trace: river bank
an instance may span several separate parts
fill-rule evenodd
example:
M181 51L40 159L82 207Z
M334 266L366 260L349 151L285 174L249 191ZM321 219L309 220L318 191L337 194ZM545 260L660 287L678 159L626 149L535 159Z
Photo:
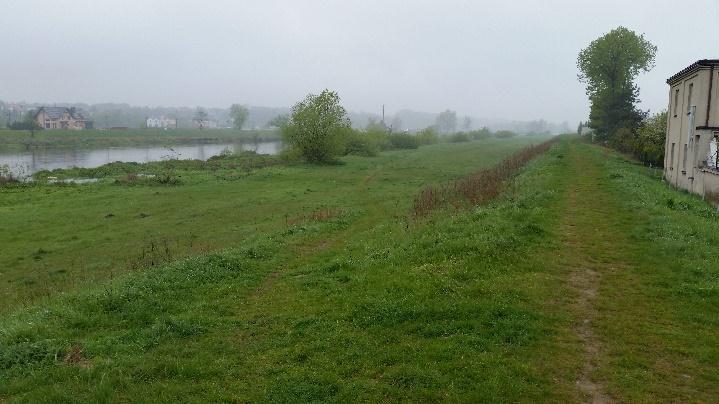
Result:
M151 129L97 130L63 131L42 130L33 132L20 130L0 130L0 152L28 150L37 148L54 149L82 148L127 147L172 145L226 143L239 142L255 142L278 141L282 139L279 131L273 130L195 129L177 129L171 130Z
M122 163L139 164L161 161L176 160L199 160L204 161L220 155L239 154L246 152L251 152L259 154L275 155L282 151L282 141L256 141L248 140L243 142L234 142L187 144L175 144L148 146L88 148L32 148L28 150L0 151L0 167L19 178L29 178L40 172L45 171L78 169L95 169L108 164Z

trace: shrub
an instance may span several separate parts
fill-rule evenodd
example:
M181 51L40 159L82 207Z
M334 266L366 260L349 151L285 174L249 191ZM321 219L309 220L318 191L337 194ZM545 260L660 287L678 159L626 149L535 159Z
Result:
M634 146L636 134L635 130L625 127L621 127L611 134L608 139L608 144L619 151L628 153L634 151Z
M419 143L418 138L408 133L402 133L398 134L393 134L389 135L390 146L394 149L416 149L419 147Z
M290 147L298 149L305 160L311 163L326 163L332 161L345 150L345 141L351 129L350 122L345 110L340 104L340 99L336 92L325 90L318 95L310 94L303 100L293 106L289 122L282 130L284 139Z
M376 145L379 150L388 150L392 148L390 141L389 134L385 131L367 131L366 136L372 140L372 142Z
M10 170L7 165L2 165L0 168L0 187L18 183L19 181Z
M371 137L368 133L357 130L352 130L348 136L346 143L346 148L345 153L347 154L372 157L377 155L380 146L377 143L376 138Z
M492 135L491 131L486 127L483 127L482 129L469 132L469 135L475 140L489 139Z
M180 179L171 172L167 172L154 177L150 177L152 183L160 185L178 185L182 183Z
M634 147L635 152L642 162L659 166L663 165L665 150L665 145L667 121L667 112L663 111L645 119L642 123L638 130Z
M453 134L449 136L448 141L452 143L456 143L467 142L471 139L469 137L466 133L460 132Z
M429 127L420 131L416 136L419 144L424 145L434 144L438 142L438 136L436 131L433 127Z

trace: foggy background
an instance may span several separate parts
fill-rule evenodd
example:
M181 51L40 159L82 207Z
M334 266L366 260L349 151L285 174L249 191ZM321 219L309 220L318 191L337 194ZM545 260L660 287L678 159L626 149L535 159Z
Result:
M578 51L594 39L621 24L642 34L658 47L655 70L640 77L642 108L657 111L667 107L666 78L698 59L717 57L715 23L719 15L719 1L696 0L689 7L677 1L662 0L604 1L575 0L515 1L280 1L78 0L71 2L31 0L1 0L0 36L3 40L0 61L0 100L46 103L126 103L139 106L227 108L232 103L266 107L272 115L294 104L308 93L327 88L338 91L347 110L379 114L384 103L390 115L402 110L432 112L453 109L460 118L465 115L487 120L545 120L560 123L567 120L572 129L588 116L588 103L575 64Z

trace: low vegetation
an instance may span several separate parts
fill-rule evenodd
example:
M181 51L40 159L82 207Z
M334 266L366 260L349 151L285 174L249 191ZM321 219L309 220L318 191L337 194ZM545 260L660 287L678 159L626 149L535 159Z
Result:
M524 166L534 158L549 149L556 139L552 139L538 145L525 148L507 157L498 164L492 167L483 169L450 183L427 187L421 191L414 201L413 213L414 217L424 217L434 210L444 207L451 206L455 208L477 206L492 200L499 196L507 182Z
M701 199L666 188L655 172L608 151L566 138L525 166L495 201L468 210L438 209L421 222L406 221L413 194L426 183L450 182L484 166L489 167L528 143L522 138L442 145L383 154L374 159L346 157L344 166L270 167L256 171L258 180L272 174L272 188L255 188L267 183L248 177L238 191L224 185L221 200L231 200L234 208L213 211L246 214L252 231L225 239L221 250L182 260L171 242L144 249L144 261L153 265L88 288L60 288L68 291L11 311L0 323L0 397L29 401L138 401L150 396L156 401L196 400L201 401L579 401L587 399L577 387L585 362L585 344L574 328L590 315L598 371L591 377L609 398L621 401L711 401L717 394L719 315L716 246L719 215ZM131 220L130 228L119 227L131 211L116 210L101 184L74 188L65 194L53 189L56 198L74 198L77 204L95 199L106 204L100 211L85 203L94 214L113 208L112 228L124 238L134 237L128 230L148 226L153 218L181 234L180 217L209 210L215 197L206 183L202 199L175 217L151 204L140 203L147 216ZM575 305L581 294L572 280L577 270L593 266L601 278L591 313ZM33 253L48 270L65 267L58 259L65 247L36 244ZM234 213L222 216L223 226L209 225L214 232L243 231ZM75 234L85 237L98 230L92 220L74 217ZM31 202L35 217L51 217L51 208L38 192ZM263 209L272 211L275 197L282 205L265 226L271 212L251 212L251 194L263 199ZM189 194L165 195L153 196L164 206L173 198L186 201ZM12 252L23 242L0 233ZM100 253L99 248L77 240L89 256ZM212 235L199 229L205 243Z
M454 143L458 143L470 141L470 138L468 134L463 132L459 132L453 134L449 136L448 141Z
M143 164L117 163L93 169L71 169L40 173L35 184L5 189L0 196L0 244L7 253L0 255L0 264L5 282L0 285L0 311L72 289L103 281L128 271L143 251L153 244L168 244L177 258L238 245L252 235L284 230L287 221L326 209L343 209L350 215L358 214L365 220L374 223L384 219L386 214L405 218L410 212L412 199L423 186L462 177L479 168L495 164L505 156L530 144L530 139L518 138L510 141L488 140L463 145L439 144L414 150L386 151L373 158L353 156L339 157L344 164L325 167L283 162L283 158L246 153L238 155L227 154L205 162L179 160ZM47 183L48 176L60 181L73 178L93 177L101 179L95 184ZM177 185L159 183L167 175L180 181Z
M260 168L281 164L281 157L261 154L250 151L245 151L237 153L228 152L212 157L207 160L164 160L144 163L126 162L116 162L93 168L77 168L45 170L34 173L33 178L40 181L46 181L51 178L60 180L78 178L103 178L125 176L133 176L137 178L164 175L170 173L176 175L196 171L204 171L208 173L224 174L228 171L232 171L239 175Z
M310 94L294 106L287 122L282 123L282 131L288 149L284 155L290 158L298 157L307 162L318 164L335 163L340 155L376 156L379 151L405 149L415 149L423 145L435 144L440 141L459 143L488 138L493 134L486 128L472 132L452 132L456 124L456 113L448 110L440 114L434 127L426 128L416 133L394 131L383 123L371 121L364 130L352 129L350 121L337 93L329 90L325 90L318 95ZM494 135L499 138L511 138L517 134L507 130L498 132Z
M0 187L12 185L19 183L19 179L14 175L6 165L0 165Z

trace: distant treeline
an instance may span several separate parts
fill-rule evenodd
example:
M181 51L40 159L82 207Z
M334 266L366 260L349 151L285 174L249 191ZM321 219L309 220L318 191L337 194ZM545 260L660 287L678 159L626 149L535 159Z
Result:
M516 132L504 130L494 132L487 128L463 132L464 131L442 134L433 126L413 133L406 131L395 132L379 123L371 123L364 129L352 129L345 142L345 154L368 156L373 156L381 151L403 149L415 149L421 146L434 144L442 142L449 143L458 143L493 138L509 139L518 136Z
M199 114L216 123L218 128L228 128L234 126L229 106L225 108L181 107L152 107L134 106L127 104L105 103L98 104L70 103L43 104L39 103L9 103L0 101L0 128L9 128L14 122L19 128L20 122L27 122L27 115L44 106L80 107L97 128L125 127L130 128L143 128L147 118L163 116L176 119L178 128L194 128L193 121ZM519 121L477 118L466 116L458 116L454 111L448 110L441 113L420 112L409 110L399 110L395 114L386 116L384 123L396 132L403 131L417 132L433 125L441 132L470 131L486 127L496 131L507 130L523 134L538 133L566 133L571 130L568 122L558 123L549 122L542 119L527 121ZM289 115L290 108L247 106L248 116L243 126L244 129L266 129L274 127L273 122L280 116ZM373 122L382 122L382 117L380 113L357 112L347 112L355 128L364 128ZM445 129L436 126L439 121L450 126Z

